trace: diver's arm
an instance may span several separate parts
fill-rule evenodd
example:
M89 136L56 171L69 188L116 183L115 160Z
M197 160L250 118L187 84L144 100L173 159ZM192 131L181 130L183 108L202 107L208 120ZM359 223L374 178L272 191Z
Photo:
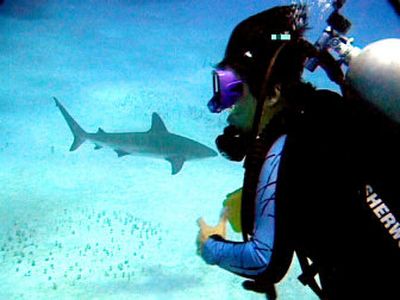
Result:
M283 146L285 140L285 136L281 136L274 144L267 156L260 175L260 181L257 188L257 194L254 236L247 242L235 242L227 241L219 237L211 236L205 243L202 252L202 256L205 261L210 264L215 264L231 272L244 276L255 276L264 272L268 265L272 254L274 237L275 221L274 217L275 209L275 190L279 163Z

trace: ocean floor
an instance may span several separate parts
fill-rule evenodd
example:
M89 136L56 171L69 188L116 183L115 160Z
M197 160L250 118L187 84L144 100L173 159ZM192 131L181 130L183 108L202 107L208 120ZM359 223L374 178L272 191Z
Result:
M100 127L109 132L143 132L150 128L152 112L158 112L169 131L192 139L213 148L216 136L221 133L225 125L226 114L216 115L209 113L206 104L212 93L210 73L213 65L221 59L225 45L233 26L243 19L272 5L269 1L238 1L235 7L228 1L126 1L122 0L100 1L5 0L0 9L0 146L0 300L34 299L169 299L219 300L228 299L265 299L264 295L254 294L241 289L242 279L216 267L206 265L196 253L197 218L202 216L211 224L216 223L225 195L242 186L243 172L241 164L230 162L219 156L185 163L178 175L171 175L171 165L166 160L131 156L118 157L111 149L94 150L94 144L85 143L74 152L68 151L74 138L52 98L57 97L79 124L88 132L96 132ZM283 300L318 299L298 281L299 267L295 261L290 272L277 289ZM275 1L273 5L289 3L287 1ZM231 232L231 238L239 238Z

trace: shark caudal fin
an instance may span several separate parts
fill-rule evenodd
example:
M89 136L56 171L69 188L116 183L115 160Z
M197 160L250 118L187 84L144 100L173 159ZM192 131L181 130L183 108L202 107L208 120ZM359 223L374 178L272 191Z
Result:
M72 117L63 106L57 99L57 98L53 97L54 100L57 106L60 110L62 114L73 134L74 138L74 140L70 148L70 152L75 150L86 140L87 134Z

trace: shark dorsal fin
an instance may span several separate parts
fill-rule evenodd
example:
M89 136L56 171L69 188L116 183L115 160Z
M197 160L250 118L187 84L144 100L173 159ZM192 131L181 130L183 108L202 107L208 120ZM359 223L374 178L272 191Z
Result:
M105 131L101 128L99 126L97 133L105 133Z
M152 123L151 127L150 132L157 133L164 132L168 132L168 131L164 123L161 118L158 114L154 112L152 115Z

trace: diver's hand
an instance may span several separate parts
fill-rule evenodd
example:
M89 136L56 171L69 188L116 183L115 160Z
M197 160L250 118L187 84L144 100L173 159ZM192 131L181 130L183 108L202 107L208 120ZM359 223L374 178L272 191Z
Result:
M221 215L219 222L215 227L210 226L205 222L203 218L198 218L197 223L200 229L197 238L196 242L197 246L197 254L200 255L202 251L204 244L210 236L214 235L218 235L224 238L226 238L226 232L227 214L225 209Z

